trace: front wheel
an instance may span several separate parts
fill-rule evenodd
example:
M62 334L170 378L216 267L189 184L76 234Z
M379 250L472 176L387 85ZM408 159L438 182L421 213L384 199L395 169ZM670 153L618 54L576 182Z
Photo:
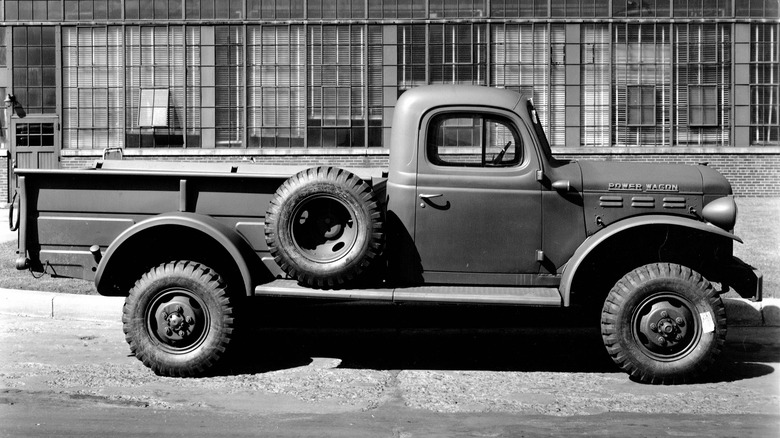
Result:
M130 292L123 309L123 322L126 339L136 357L157 374L168 376L191 376L203 374L214 366L224 354L231 339L234 323L232 306L226 290L226 285L217 273L204 265L187 261L176 261L159 265L143 275Z
M711 284L698 273L680 265L667 263L657 263L644 266L629 273L616 283L606 300L602 311L601 326L603 341L614 362L636 379L645 383L668 384L691 380L706 370L720 352L725 341L727 328L724 305Z

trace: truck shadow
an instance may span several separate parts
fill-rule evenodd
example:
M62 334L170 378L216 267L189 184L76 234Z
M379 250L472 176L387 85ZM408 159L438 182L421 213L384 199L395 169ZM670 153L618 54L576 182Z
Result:
M312 303L254 303L247 310L246 327L241 327L243 334L232 351L237 352L220 374L252 374L306 366L316 357L340 359L340 368L392 370L458 370L544 372L621 373L603 347L599 326L599 313L584 318L582 310L456 305L400 305L353 303ZM703 382L733 381L758 377L775 372L773 367L754 362L780 362L780 350L750 346L746 351L743 340L736 346L728 341L724 352L712 370L701 378Z

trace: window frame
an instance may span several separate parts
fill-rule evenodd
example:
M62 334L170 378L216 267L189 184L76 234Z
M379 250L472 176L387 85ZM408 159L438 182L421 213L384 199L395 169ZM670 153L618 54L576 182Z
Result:
M465 110L458 110L439 112L428 117L425 130L425 153L426 159L432 166L452 168L487 169L500 169L517 168L523 166L527 159L522 135L515 121L506 115L477 110ZM445 146L437 146L433 140L436 136L432 133L438 129L445 120L460 119L480 119L479 151L480 159L479 163L444 161L439 154L439 148L457 148ZM512 135L514 142L514 150L515 158L510 161L493 164L488 158L487 142L489 133L487 127L488 122L500 124L506 127Z
M168 118L168 114L170 98L170 90L167 88L140 88L138 124L138 128L169 128ZM144 103L151 101L150 105ZM151 99L148 98L151 92ZM164 99L164 106L161 105ZM146 123L147 119L149 123Z
M657 104L656 95L657 89L656 85L636 84L638 85L628 85L626 93L626 103L627 107L626 118L626 126L639 128L642 127L656 127L658 124L656 117L657 109ZM639 91L639 104L632 104L632 90ZM652 118L648 121L644 119L645 110L652 107ZM648 92L652 95L653 100L651 105L645 104L644 98ZM637 108L639 111L639 120L632 119L632 115Z
M718 86L715 84L689 84L687 89L688 103L687 107L688 115L688 126L693 127L716 127L720 126L719 119L719 112L720 108L718 96ZM709 90L715 91L714 103L706 103L704 100L705 92ZM701 110L701 121L694 121L693 114L695 109ZM714 110L713 120L709 120L707 116L707 109ZM699 100L697 103L693 104L693 96L698 96Z

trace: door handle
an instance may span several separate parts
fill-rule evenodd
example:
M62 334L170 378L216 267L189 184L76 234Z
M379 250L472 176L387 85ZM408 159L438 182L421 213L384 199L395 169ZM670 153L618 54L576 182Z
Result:
M552 183L552 188L560 192L567 192L571 191L571 184L569 180L560 180Z
M442 194L419 194L419 198L422 199L430 199L434 198L441 197L444 195Z

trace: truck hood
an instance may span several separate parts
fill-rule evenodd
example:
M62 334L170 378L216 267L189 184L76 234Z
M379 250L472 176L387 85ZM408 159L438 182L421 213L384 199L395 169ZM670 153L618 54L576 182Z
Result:
M696 166L669 164L651 164L615 162L578 161L582 171L583 185L583 192L609 192L618 193L622 192L645 193L675 193L693 195L714 195L725 196L731 194L731 187L726 178L713 169L703 165Z

